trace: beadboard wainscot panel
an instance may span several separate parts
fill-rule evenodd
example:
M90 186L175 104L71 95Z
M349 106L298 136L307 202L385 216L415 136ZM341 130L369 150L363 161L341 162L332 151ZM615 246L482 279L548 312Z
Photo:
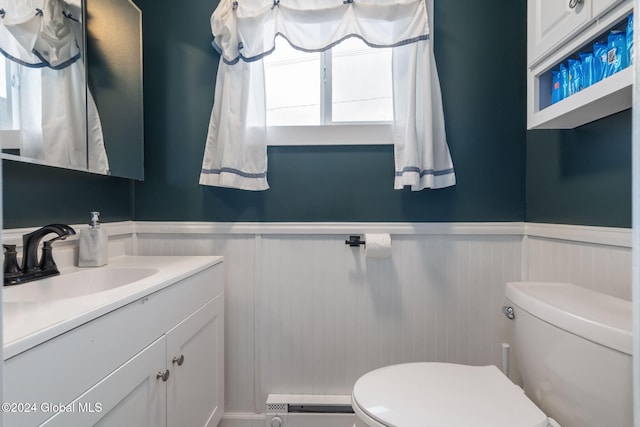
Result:
M524 228L522 223L461 224L333 223L154 223L136 222L136 235L139 254L176 255L216 254L225 256L226 269L226 389L225 396L226 414L222 425L237 427L259 423L268 393L327 394L350 394L355 379L369 370L388 364L422 360L443 361L478 364L500 364L500 347L509 324L499 310L504 302L504 282L521 278L521 245ZM364 258L364 248L351 248L343 242L350 234L389 232L392 236L392 257L387 259Z
M255 403L255 382L254 335L255 321L254 315L255 267L255 235L233 234L222 231L215 232L208 228L195 227L191 224L178 223L169 231L165 229L160 233L152 231L154 227L147 224L138 225L137 232L138 252L142 255L180 256L185 255L223 255L225 265L225 412L263 412L264 402Z
M600 292L628 300L632 298L631 278L632 272L632 244L631 229L551 224L539 224L527 223L523 252L526 271L525 278L534 281L557 281L573 283Z
M392 257L387 259L365 258L363 249L346 247L343 235L321 236L262 236L263 265L258 308L260 357L263 399L270 393L327 394L350 394L354 382L364 373L384 365L420 361L441 361L479 365L500 364L505 319L500 309L504 303L504 283L520 279L520 258L521 236L474 236L396 235L392 237Z
M225 427L256 427L264 425L265 400L269 393L326 394L350 394L353 382L366 371L388 364L416 361L437 361L501 365L500 343L511 342L510 324L500 311L504 301L504 284L511 280L567 281L630 300L631 254L631 233L628 229L521 223L235 223L127 222L103 224L109 234L111 255L221 255L225 257L225 349ZM368 232L392 234L392 257L385 259L365 258L363 248L351 248L343 242L351 234L361 235ZM77 263L77 236L55 244L56 261L62 266ZM4 243L21 245L21 236L32 229L3 230ZM510 372L518 370L514 359Z

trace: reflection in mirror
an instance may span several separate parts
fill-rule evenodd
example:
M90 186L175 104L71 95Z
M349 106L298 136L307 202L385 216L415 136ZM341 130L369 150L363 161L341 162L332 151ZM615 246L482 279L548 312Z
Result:
M86 91L85 66L83 58L83 30L81 21L82 13L80 0L0 0L0 51L3 55L0 70L0 82L4 89L0 94L0 137L3 153L18 156L40 163L81 170L89 169L101 173L109 173L109 164L106 153L100 119L91 93Z
M0 0L0 146L3 158L143 180L142 16L140 9L130 0Z
M100 112L105 141L112 175L143 180L143 139L142 46L141 39L142 17L140 9L130 0L86 0L88 85ZM89 153L93 154L95 146L89 145Z

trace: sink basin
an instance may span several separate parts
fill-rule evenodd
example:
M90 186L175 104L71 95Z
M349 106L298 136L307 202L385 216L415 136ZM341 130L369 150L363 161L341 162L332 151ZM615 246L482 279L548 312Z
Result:
M82 270L46 278L41 280L3 288L3 302L37 302L78 297L102 292L114 289L146 278L158 272L158 270L153 268L123 267L102 267L89 270Z

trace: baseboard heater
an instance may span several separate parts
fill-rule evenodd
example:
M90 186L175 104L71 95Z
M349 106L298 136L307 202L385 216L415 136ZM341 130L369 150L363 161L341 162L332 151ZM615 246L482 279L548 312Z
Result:
M269 394L266 404L266 427L353 427L355 416L351 404L351 396L339 395L305 395L283 394Z

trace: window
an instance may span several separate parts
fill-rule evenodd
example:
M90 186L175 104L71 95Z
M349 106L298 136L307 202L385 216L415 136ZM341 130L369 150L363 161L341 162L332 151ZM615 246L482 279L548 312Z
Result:
M11 114L11 74L8 61L4 56L0 56L0 130L11 129L12 125Z
M446 140L443 111L428 22L427 5L432 0L367 1L363 8L351 0L333 2L286 0L274 0L273 6L265 7L263 0L223 0L216 8L211 19L215 47L221 53L212 111L199 184L255 191L268 190L266 145L365 144L393 145L394 189L410 186L413 191L455 185L455 175ZM291 54L278 61L271 50L280 51L287 40L306 52L334 48L330 54L318 54L307 59ZM360 39L368 45L393 47L391 62L387 53L386 65L370 65L380 51L363 48ZM392 84L384 83L384 75L391 76ZM270 43L279 37L278 45L274 50ZM270 88L273 79L280 87ZM292 121L286 117L290 113L297 118ZM284 70L295 67L289 76ZM270 118L267 124L267 105ZM266 77L264 63L267 59Z
M294 49L285 39L277 38L275 51L264 58L265 69L266 113L269 145L379 144L391 144L391 124L393 120L391 49L371 48L357 38L348 38L326 52L305 52Z
M19 76L20 66L1 55L0 56L0 130L15 130L20 128L19 115Z
M6 101L8 92L8 85L7 76L8 74L6 70L7 66L5 58L0 57L0 98L3 98L3 101Z
M18 86L18 76L19 66L0 54L0 148L5 152L13 154L18 154L17 150L20 148L20 141L19 134L20 124Z

